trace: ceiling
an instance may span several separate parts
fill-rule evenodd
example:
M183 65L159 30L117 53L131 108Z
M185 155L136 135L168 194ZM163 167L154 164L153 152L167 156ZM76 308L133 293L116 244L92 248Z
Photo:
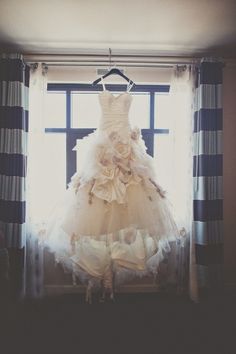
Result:
M108 47L112 49L113 53L130 54L138 52L145 55L153 53L157 55L184 55L189 56L206 54L227 57L236 57L236 0L122 0L0 0L0 50L18 50L24 53L38 54L43 53L51 54L102 53L108 53Z

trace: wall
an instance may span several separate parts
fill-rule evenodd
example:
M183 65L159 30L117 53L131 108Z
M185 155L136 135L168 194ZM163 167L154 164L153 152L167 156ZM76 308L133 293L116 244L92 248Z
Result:
M63 67L59 68L51 66L53 67L49 67L48 76L48 80L51 82L70 82L91 83L98 78L95 67ZM124 70L125 75L132 79L135 82L139 84L143 83L159 83L166 84L170 82L171 72L172 74L172 68L129 68ZM116 75L112 75L105 79L105 83L119 83L123 84L127 82L123 78Z
M233 285L236 287L236 63L227 65L224 69L223 84L223 106L224 114L223 112L224 145L224 164L223 168L224 180L224 256L224 265L225 281L228 286Z

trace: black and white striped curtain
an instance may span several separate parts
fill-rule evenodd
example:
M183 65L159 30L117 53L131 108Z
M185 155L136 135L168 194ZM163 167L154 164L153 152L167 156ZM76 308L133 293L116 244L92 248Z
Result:
M0 54L0 232L5 241L5 247L19 249L24 247L26 242L26 225L25 221L26 211L26 176L27 154L28 111L29 72L29 67L24 63L22 54Z
M223 156L222 141L223 137L222 86L222 79L223 63L210 58L202 60L198 74L195 96L194 123L194 140L193 175L194 184L193 217L193 225L195 248L197 279L199 289L201 295L201 289L211 289L220 288L222 284L223 242Z

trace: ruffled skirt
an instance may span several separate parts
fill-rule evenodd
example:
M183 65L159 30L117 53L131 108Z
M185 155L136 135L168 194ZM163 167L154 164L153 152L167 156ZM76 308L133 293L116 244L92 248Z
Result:
M45 241L47 245L67 271L71 271L83 281L101 282L105 288L111 288L115 275L133 273L138 275L157 274L159 265L170 250L170 242L175 241L181 236L174 220L171 205L156 180L153 160L146 152L146 148L138 130L136 129L124 135L115 131L109 133L97 131L82 140L76 148L81 157L77 172L72 178L64 197L56 207L49 219Z

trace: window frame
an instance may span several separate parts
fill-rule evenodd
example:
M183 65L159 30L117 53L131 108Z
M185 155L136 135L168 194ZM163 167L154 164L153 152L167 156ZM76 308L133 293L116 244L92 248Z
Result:
M72 104L72 92L76 91L97 92L103 91L103 85L98 85L94 86L90 84L76 83L47 83L47 91L57 92L61 91L65 92L66 98L66 126L63 128L45 128L45 133L62 133L66 134L66 183L68 184L72 176L76 170L76 151L71 150L76 144L76 140L80 139L93 132L97 128L72 128L72 112L71 108ZM155 128L155 93L169 93L170 85L155 85L145 84L143 85L136 85L131 89L130 93L148 93L150 102L150 128L141 129L143 139L147 147L147 151L152 157L154 153L154 138L155 134L169 134L169 129L159 129ZM111 92L123 92L127 90L127 85L121 84L106 84L106 89Z

